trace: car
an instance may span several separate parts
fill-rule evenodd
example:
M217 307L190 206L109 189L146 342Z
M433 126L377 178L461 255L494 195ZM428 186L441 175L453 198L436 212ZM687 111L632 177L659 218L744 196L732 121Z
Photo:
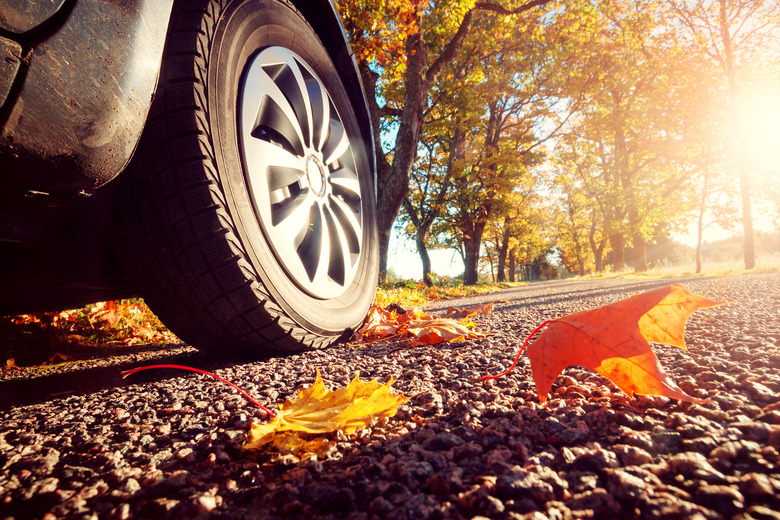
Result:
M140 296L179 338L212 354L274 356L327 347L348 336L363 321L374 298L378 271L374 145L371 123L357 67L332 0L125 0L30 1L0 3L0 315L8 315L77 307L98 301Z

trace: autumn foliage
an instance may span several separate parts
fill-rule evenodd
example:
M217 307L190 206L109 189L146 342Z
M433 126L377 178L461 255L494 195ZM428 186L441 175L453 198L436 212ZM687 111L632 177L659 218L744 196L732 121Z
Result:
M568 366L579 365L603 375L632 398L636 394L659 395L691 402L708 402L688 395L665 373L649 343L660 343L686 349L684 336L687 320L695 310L724 304L690 292L678 283L633 296L615 303L546 321L534 330L522 346L513 365L500 375L486 376L482 380L502 377L513 369L531 338L540 330L547 327L528 348L532 374L540 401L544 404L556 378ZM257 450L270 446L279 453L296 453L308 456L327 454L336 444L327 435L339 431L347 435L373 424L376 419L392 417L411 398L390 392L393 379L382 385L376 380L365 382L356 377L344 388L331 391L326 388L318 369L314 384L301 390L296 398L281 403L278 413L273 413L233 384L212 373L177 365L160 365L134 369L123 373L123 378L146 368L173 368L189 370L213 377L235 388L272 417L266 424L251 424L244 449ZM430 316L419 310L406 310L397 305L372 307L364 324L356 333L352 347L359 347L377 341L401 339L404 346L429 345L485 337L474 329L471 317L492 313L493 304L484 304L460 309L448 308L446 317Z
M279 448L290 451L302 448L306 450L311 440L296 434L325 434L339 430L348 435L354 432L357 428L369 426L376 418L393 417L399 406L407 402L410 398L389 392L392 380L385 384L381 384L376 380L368 382L361 381L357 375L347 387L333 391L326 388L318 370L313 385L300 391L297 397L282 404L278 414L270 421L264 425L252 424L244 448L249 449L258 449L272 442ZM284 432L296 432L294 436L278 435Z
M411 345L433 345L443 342L463 341L467 339L484 337L484 334L474 331L474 323L469 319L479 314L489 314L493 308L492 304L471 307L463 311L452 309L448 311L448 315L459 317L458 321L450 317L442 317L426 314L419 309L406 310L396 305L392 305L382 308L375 305L371 308L363 326L355 334L356 341L355 346L375 341L394 338L406 338Z
M679 283L633 296L609 305L575 313L550 321L547 329L527 348L533 377L541 403L545 401L557 376L568 366L579 365L602 374L627 394L659 395L691 402L703 402L687 394L665 373L650 345L651 342L670 345L685 349L684 334L687 320L696 309L716 306L725 303L713 301L688 291ZM514 364L505 372L485 379L503 376L513 368Z

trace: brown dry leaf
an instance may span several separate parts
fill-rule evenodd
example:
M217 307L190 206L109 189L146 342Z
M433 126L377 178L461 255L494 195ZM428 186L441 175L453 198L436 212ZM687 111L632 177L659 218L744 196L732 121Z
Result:
M678 283L631 297L609 305L568 315L553 321L527 349L540 402L545 401L555 379L568 366L579 365L602 374L627 394L661 395L689 402L704 402L685 393L663 370L649 342L668 344L685 349L684 337L685 325L690 315L697 309L720 305L727 302L716 302L690 292Z
M382 417L392 417L400 406L410 399L400 394L393 394L388 392L393 380L383 385L376 380L363 383L357 375L347 387L334 391L326 390L318 369L314 385L300 391L296 399L287 401L281 405L278 415L264 425L252 424L243 448L248 449L257 449L269 443L279 441L279 448L290 451L303 443L312 441L299 437L297 442L289 436L278 436L277 433L288 431L319 434L329 433L340 430L349 435L358 428L370 425L374 419Z
M444 318L433 315L428 315L418 309L404 310L395 304L391 304L384 309L373 305L364 324L355 334L356 346L366 342L370 342L397 337L411 339L410 345L428 344L432 345L444 342L462 341L466 339L484 337L484 334L472 330L475 325L468 317L492 312L492 304L474 306L467 309L466 317L460 321L450 318Z
M55 352L49 359L47 363L57 364L67 362L74 361L75 358L67 354L59 352Z
M439 319L414 320L408 323L405 330L415 338L410 344L415 345L425 344L434 345L443 342L463 341L467 338L480 338L485 336L484 334L471 330L464 324L448 318L437 318Z
M492 313L494 309L494 303L487 303L479 305L475 305L463 308L449 307L445 312L446 317L461 319L481 315L487 315Z

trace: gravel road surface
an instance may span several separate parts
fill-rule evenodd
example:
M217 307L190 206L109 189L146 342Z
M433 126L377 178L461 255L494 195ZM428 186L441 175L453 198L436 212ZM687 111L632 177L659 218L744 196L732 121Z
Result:
M665 346L654 347L664 367L686 392L715 401L704 405L682 403L662 397L641 397L632 401L601 376L573 366L558 378L549 402L539 405L526 357L510 376L481 384L479 377L508 367L527 334L546 319L609 303L679 280L568 282L538 284L485 297L497 301L495 313L477 319L480 330L492 333L486 338L441 346L411 347L392 341L256 362L208 362L187 346L141 351L50 367L0 372L0 518L125 518L485 519L643 518L648 519L780 519L780 274L758 274L681 280L688 289L715 300L737 300L731 304L695 312L687 326L688 352ZM147 371L121 381L119 371L152 363L185 364L212 371L236 383L272 407L314 381L316 367L331 388L345 386L358 371L363 379L396 380L392 388L413 398L392 418L349 436L333 434L334 449L316 460L301 460L293 454L247 453L241 447L250 422L264 422L268 417L224 384L198 375L169 370Z

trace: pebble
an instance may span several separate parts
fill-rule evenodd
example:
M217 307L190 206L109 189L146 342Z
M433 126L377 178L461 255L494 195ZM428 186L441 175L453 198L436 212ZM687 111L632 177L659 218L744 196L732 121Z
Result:
M669 281L599 281L592 292L553 285L496 305L494 314L473 318L487 338L436 346L406 346L390 340L360 347L340 347L263 361L223 364L207 361L187 346L117 355L83 364L0 372L0 516L12 518L124 519L251 518L325 520L402 520L435 519L568 520L598 518L780 520L780 378L778 374L780 274L686 280L683 285L696 293L735 303L698 311L689 320L686 334L689 350L652 345L664 369L685 389L712 402L696 405L656 396L627 397L602 376L578 367L568 368L556 381L548 403L540 405L526 357L507 377L482 384L479 376L508 368L525 336L543 320L612 302ZM274 409L312 381L317 367L329 388L346 385L359 371L363 379L394 380L393 390L414 397L397 415L350 435L334 434L328 437L332 449L315 457L262 451L250 454L241 448L250 421L263 422L268 418L226 386L199 376L135 376L125 381L104 374L152 363L190 364L212 371L244 387ZM106 382L81 392L78 381L107 377ZM5 390L26 386L52 389L32 395Z

